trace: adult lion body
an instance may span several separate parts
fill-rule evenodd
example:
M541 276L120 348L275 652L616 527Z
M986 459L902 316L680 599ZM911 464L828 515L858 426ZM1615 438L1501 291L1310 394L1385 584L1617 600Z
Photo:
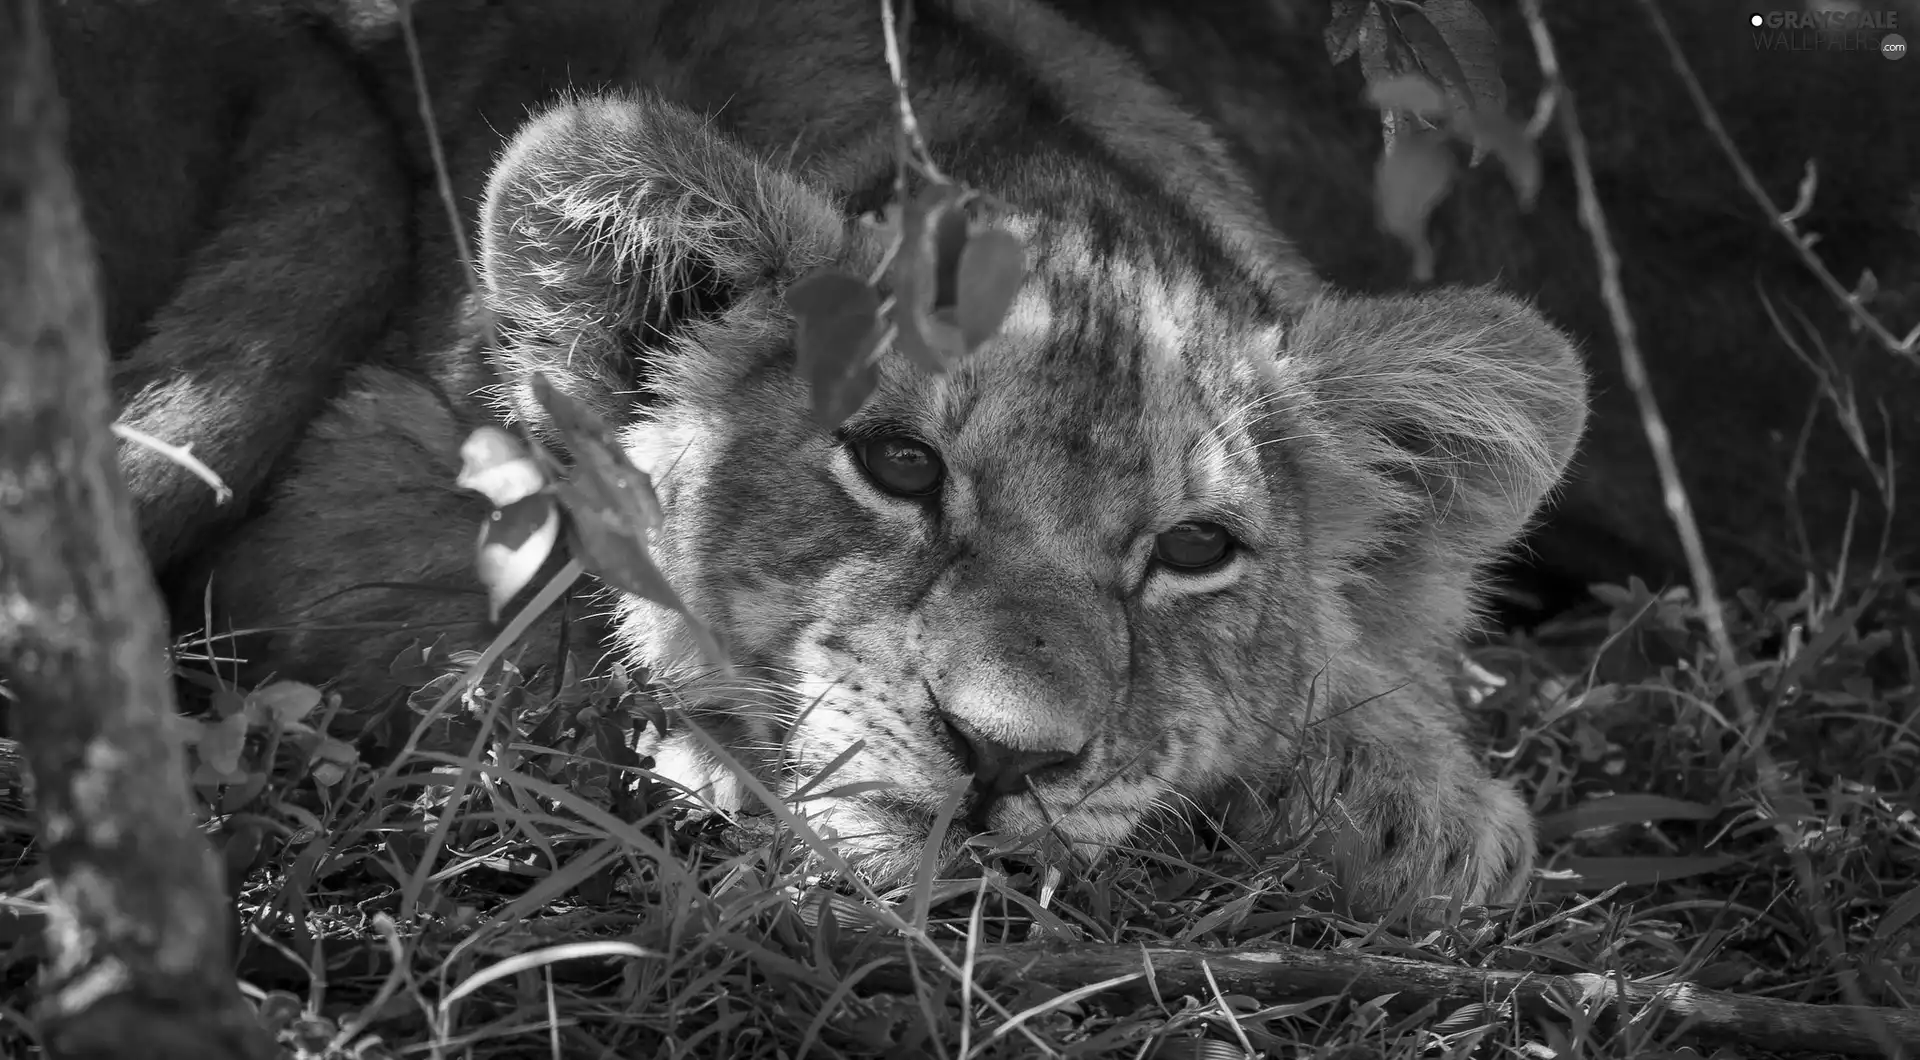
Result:
M917 859L934 806L969 776L968 822L1015 833L1045 825L1087 849L1123 842L1158 814L1197 805L1255 831L1332 823L1331 861L1352 900L1375 909L1414 893L1497 901L1516 893L1534 851L1528 813L1509 786L1488 777L1460 735L1441 660L1469 613L1477 571L1520 531L1568 462L1584 421L1584 378L1570 344L1525 304L1483 288L1361 299L1330 292L1268 222L1215 137L1111 47L1031 0L919 2L907 57L917 113L943 170L1011 205L999 219L1025 240L1030 275L1000 335L963 369L935 380L887 357L876 397L840 432L818 430L793 363L785 286L822 263L869 273L885 247L855 216L886 201L894 178L893 104L876 4L863 0L637 3L447 0L415 10L426 78L482 282L472 297L438 193L419 185L411 295L377 362L354 371L244 528L204 560L223 619L272 632L249 651L263 668L372 695L389 660L417 639L485 640L481 600L393 589L393 582L471 585L471 545L486 502L453 486L461 440L498 411L543 427L527 381L539 371L605 415L658 486L668 513L656 554L681 595L721 634L751 688L708 678L679 620L647 605L615 601L611 639L768 776L789 790L863 740L834 782L893 781L893 791L825 801L823 817L876 877L899 878ZM413 81L392 14L371 3L336 12L389 114L412 121ZM669 741L661 765L725 801L739 795L690 745ZM408 125L410 165L426 171L425 130Z
M120 457L150 561L164 575L241 519L350 364L375 343L405 282L410 241L408 183L391 120L363 88L350 55L317 32L246 0L182 4L120 0L68 0L47 7L56 74L69 109L67 150L100 266L119 423L212 462L236 499L224 505L186 466L142 443L123 442Z

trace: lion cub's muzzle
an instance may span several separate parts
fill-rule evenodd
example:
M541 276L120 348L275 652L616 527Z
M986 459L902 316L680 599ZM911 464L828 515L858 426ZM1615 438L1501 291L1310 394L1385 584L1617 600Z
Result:
M964 693L943 700L928 689L949 756L971 780L966 796L964 820L978 831L988 830L998 808L1009 800L1029 796L1045 804L1043 793L1034 791L1035 782L1065 781L1088 760L1093 738L1092 727L1068 713L1041 718L1031 704L1001 705L999 710L985 712ZM1025 723L1008 724L1008 715L1026 714Z
M971 774L973 792L983 803L1002 796L1024 793L1030 789L1033 775L1050 770L1067 771L1084 759L1088 740L1082 739L1074 746L1022 746L1004 742L962 718L944 714L941 718L950 749L965 771Z
M941 631L920 641L923 700L951 770L970 777L967 822L978 825L1007 818L1026 820L1068 812L1084 791L1087 769L1101 759L1099 734L1111 725L1114 705L1122 699L1126 637L1124 612L1113 600L1091 596L1071 580L1023 569L973 569L973 579L955 578L929 594L919 617L926 629Z

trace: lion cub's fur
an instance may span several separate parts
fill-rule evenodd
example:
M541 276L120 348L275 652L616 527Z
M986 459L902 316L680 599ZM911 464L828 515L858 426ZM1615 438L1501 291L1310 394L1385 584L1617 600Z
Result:
M1219 141L1120 54L1033 0L919 0L907 62L918 115L944 171L992 194L1027 247L1030 274L1001 335L960 371L936 380L887 357L876 398L838 435L813 426L781 295L795 278L824 263L867 274L885 248L855 216L885 204L894 178L893 97L871 0L639 3L447 0L415 9L436 114L482 282L471 297L438 196L423 184L414 204L419 270L382 364L361 368L312 431L256 518L206 562L223 615L240 627L280 629L255 647L261 668L313 680L342 678L353 706L368 706L390 660L416 638L474 647L485 638L480 597L395 588L400 581L472 588L471 549L486 503L453 486L459 442L495 414L543 429L527 380L542 371L616 423L633 458L655 476L669 515L655 546L671 581L724 638L742 672L727 683L710 679L672 614L610 598L611 645L789 791L861 740L833 783L893 782L892 791L809 803L876 878L899 878L917 859L933 808L963 773L947 720L1019 746L1071 742L1073 760L1035 774L1030 792L965 804L970 824L1019 833L1046 824L1088 852L1138 836L1163 814L1197 808L1257 833L1322 825L1335 874L1362 909L1438 893L1478 902L1515 895L1534 853L1529 814L1508 784L1489 778L1460 733L1443 660L1470 612L1477 574L1522 528L1565 468L1584 423L1585 379L1570 343L1526 304L1485 288L1359 298L1329 290L1266 220ZM934 502L907 502L876 489L846 441L883 432L911 435L940 453L948 479ZM390 10L367 2L337 12L389 113L413 122L413 86ZM1220 569L1182 575L1149 562L1153 535L1196 518L1228 526L1242 546ZM660 749L662 765L723 802L740 797L715 765L676 739ZM424 131L403 129L416 173L426 172Z

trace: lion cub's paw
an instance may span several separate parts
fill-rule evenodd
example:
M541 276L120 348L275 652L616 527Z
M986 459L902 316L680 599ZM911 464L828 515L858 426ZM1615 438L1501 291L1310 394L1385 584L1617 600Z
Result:
M1357 912L1370 915L1388 914L1410 898L1417 921L1439 920L1449 905L1505 905L1521 897L1531 874L1536 848L1531 815L1509 782L1480 776L1461 778L1440 792L1378 791L1349 794L1334 811L1335 827L1330 860L1343 897Z

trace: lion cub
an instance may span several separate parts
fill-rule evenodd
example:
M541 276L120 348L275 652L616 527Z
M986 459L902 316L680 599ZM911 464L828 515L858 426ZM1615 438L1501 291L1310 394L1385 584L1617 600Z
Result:
M869 275L886 246L858 216L885 203L894 181L893 93L871 0L614 3L449 2L415 7L457 201L466 202L482 286L470 302L438 196L418 195L421 275L392 343L405 364L361 369L285 471L263 511L213 561L216 597L236 624L276 629L254 656L284 675L341 680L355 703L382 685L385 664L416 638L485 639L481 601L389 588L395 582L471 583L472 540L486 503L452 485L465 432L497 415L545 430L529 381L538 371L609 418L667 507L656 556L684 599L722 636L738 672L714 678L676 616L636 600L610 598L609 644L781 792L792 793L833 763L829 784L861 791L805 804L875 879L904 879L920 857L936 805L963 785L962 824L1007 834L1047 830L1087 854L1133 840L1166 815L1198 810L1258 832L1324 830L1326 857L1356 906L1378 910L1410 895L1499 902L1524 885L1534 849L1528 809L1475 759L1444 681L1451 642L1469 616L1478 571L1522 529L1566 466L1584 425L1585 379L1572 345L1527 304L1485 288L1361 298L1328 290L1266 220L1217 138L1119 53L1033 0L919 0L907 57L919 118L940 168L1002 204L982 213L1023 240L1029 273L1000 334L958 370L935 378L887 355L874 398L839 430L813 421L783 294L796 278L825 263ZM661 768L724 803L742 800L737 784L687 740L659 748ZM358 26L399 121L416 109L396 33ZM483 318L498 324L498 344L476 343Z

